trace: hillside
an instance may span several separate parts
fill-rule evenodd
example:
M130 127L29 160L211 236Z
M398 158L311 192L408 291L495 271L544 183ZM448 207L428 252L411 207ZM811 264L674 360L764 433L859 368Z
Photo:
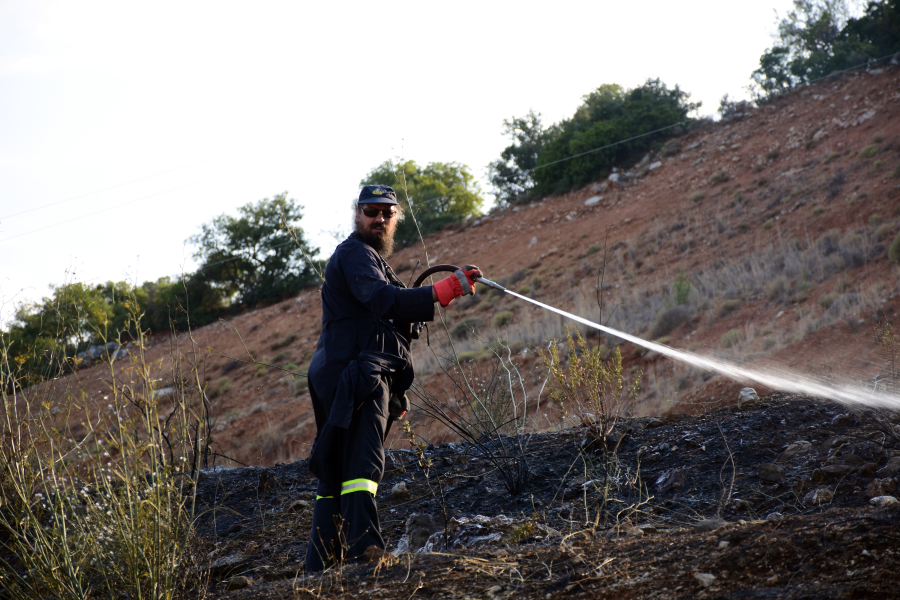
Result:
M428 237L425 243L431 263L477 264L492 278L536 298L594 320L602 318L597 303L598 269L604 265L602 321L617 329L682 348L718 353L750 365L768 359L800 371L837 374L857 380L870 380L884 366L872 341L875 323L895 316L900 304L897 269L886 260L886 246L900 230L900 216L900 80L896 67L845 74L808 87L727 122L711 125L678 138L636 165L624 165L610 180L534 203L503 209ZM290 383L282 371L234 361L238 359L303 367L308 363L321 327L317 291L308 290L296 298L184 334L155 336L143 350L163 389L172 387L174 357L191 357L208 386L215 450L246 464L270 465L306 457L316 427L302 380ZM483 338L458 336L453 345L468 360L484 360L483 343L498 336L510 342L534 396L546 376L536 351L565 334L562 320L512 298L484 293L454 304L445 315L449 329L463 320ZM636 415L698 412L733 402L740 384L692 370L625 344L621 348L627 370L644 372ZM436 323L415 346L420 381L439 386L443 327ZM102 410L110 376L108 366L93 366L54 383L59 388L85 390ZM390 261L404 279L421 271L426 256L421 245L399 250ZM454 440L444 428L426 422L418 431L436 443ZM690 283L683 309L672 311L678 278ZM555 426L561 417L551 409L535 426ZM591 344L617 345L605 337L588 337Z
M895 490L900 463L897 435L883 437L892 425L869 412L846 413L843 407L799 396L773 394L749 406L721 408L698 417L638 418L622 423L626 436L608 463L583 428L534 435L527 442L532 473L526 494L509 495L479 447L470 444L429 446L419 456L404 450L389 451L388 470L378 492L382 526L391 554L308 577L302 570L316 487L304 460L271 468L227 469L203 474L199 490L203 511L198 526L203 545L200 572L208 576L213 597L239 599L286 598L747 598L896 598L898 507ZM419 459L430 459L432 467L424 470Z

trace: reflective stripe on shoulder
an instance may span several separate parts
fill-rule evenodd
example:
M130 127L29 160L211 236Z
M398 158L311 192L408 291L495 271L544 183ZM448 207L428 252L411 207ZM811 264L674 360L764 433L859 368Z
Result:
M378 485L376 482L366 479L356 479L341 483L341 495L359 491L368 491L374 496L377 492Z

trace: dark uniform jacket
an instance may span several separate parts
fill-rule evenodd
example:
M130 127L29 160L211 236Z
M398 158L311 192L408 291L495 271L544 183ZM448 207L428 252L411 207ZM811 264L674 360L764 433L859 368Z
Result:
M308 372L311 385L321 405L316 411L320 437L324 434L321 418L326 418L329 425L347 429L355 405L366 398L377 388L405 391L412 382L412 363L407 340L392 324L392 320L411 322L428 321L434 319L434 306L431 287L406 289L380 255L362 240L356 232L338 246L327 265L321 294L323 311L322 329L317 348ZM313 450L313 463L317 454L325 461L328 453L321 442Z

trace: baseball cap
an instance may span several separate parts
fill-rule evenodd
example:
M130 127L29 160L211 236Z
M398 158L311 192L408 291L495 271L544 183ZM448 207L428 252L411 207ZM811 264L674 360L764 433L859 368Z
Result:
M365 185L360 192L357 204L359 205L371 203L385 204L394 205L398 204L395 191L390 186L382 185Z

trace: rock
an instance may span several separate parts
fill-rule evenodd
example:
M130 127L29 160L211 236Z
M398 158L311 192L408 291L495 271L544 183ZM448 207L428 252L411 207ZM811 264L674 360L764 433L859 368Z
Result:
M220 579L250 563L250 558L241 554L235 554L230 556L220 558L203 568L204 571L208 571L213 578Z
M738 397L738 408L744 408L745 406L749 406L759 401L759 397L754 388L747 387L740 390Z
M667 420L663 418L659 417L654 417L649 420L646 426L648 428L653 428L661 426L666 424Z
M896 491L896 479L874 479L867 487L865 491L866 497L871 498L888 495Z
M752 507L751 503L745 500L738 498L732 500L733 507L737 510L748 510Z
M772 463L762 463L758 469L758 476L762 481L772 483L783 483L785 479L785 470L782 466Z
M633 527L626 532L628 536L635 537L640 537L644 535L645 534L644 530L641 529L637 527Z
M894 505L900 503L896 497L889 495L885 495L881 496L877 496L870 499L870 504L881 507L889 506Z
M393 486L391 490L391 496L394 498L403 498L409 495L408 487L406 482L401 481Z
M424 513L414 513L406 520L406 536L408 540L410 551L416 552L422 549L428 541L429 537L441 529L432 516Z
M244 589L250 587L253 583L251 579L245 576L236 576L231 578L226 582L225 587L228 591Z
M608 176L608 181L614 184L622 186L623 180L622 176L618 173L613 173Z
M714 575L707 573L702 573L694 572L693 575L696 580L704 587L708 587L714 582L716 578Z
M531 239L528 247L531 247L537 244L538 241L536 237L532 237Z
M642 524L637 527L641 530L645 533L650 534L657 533L658 529L656 525L651 523Z
M809 506L818 505L829 502L833 499L833 492L828 488L818 488L809 492L803 499L803 504Z
M597 194L602 194L608 189L609 185L607 182L600 182L602 183L592 185L592 191Z
M313 502L306 500L298 499L291 502L288 506L288 510L291 512L295 512L300 513L313 508Z
M855 454L847 454L842 457L842 461L844 465L855 467L860 467L864 465L865 461L859 456Z
M419 552L426 553L446 550L445 538L449 538L450 550L496 545L520 543L529 539L543 539L561 536L558 531L528 518L512 519L501 514L491 518L481 515L471 518L462 517L449 519L445 537L443 530L433 533Z
M720 549L726 549L730 545L730 541L723 540L718 543L717 548Z
M594 206L598 204L603 200L603 196L594 196L585 201L584 205L587 206Z
M766 520L769 521L775 521L779 520L783 518L783 514L779 512L775 511L770 513L766 516Z
M651 163L648 168L651 171L656 169L662 166L662 162L658 161Z
M801 456L807 454L810 450L812 446L810 442L803 440L795 441L787 447L778 458L778 462L784 462L796 456Z
M860 470L860 475L864 477L874 477L879 468L877 463L865 463Z
M674 468L665 472L658 477L656 481L657 489L659 493L663 493L673 488L684 485L687 468Z
M695 532L706 532L713 531L727 524L727 522L717 516L709 519L704 519L694 523L693 528Z
M841 464L832 464L821 468L821 471L826 480L833 480L840 479L848 475L856 469L852 466Z
M846 427L851 425L851 418L849 414L839 414L834 417L831 422L831 425L835 427Z
M887 478L895 476L900 470L900 456L894 456L889 459L885 466L878 470L877 469L876 475L881 478Z
M385 556L390 555L387 551L375 545L371 545L365 550L360 558L359 557L360 562L369 562L369 563L381 561Z

